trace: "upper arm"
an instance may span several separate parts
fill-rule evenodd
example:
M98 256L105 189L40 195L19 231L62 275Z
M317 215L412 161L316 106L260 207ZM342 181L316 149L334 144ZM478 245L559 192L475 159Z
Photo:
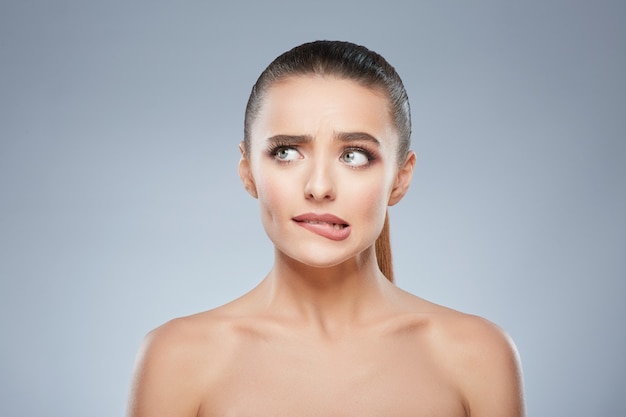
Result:
M484 320L476 318L475 322L468 326L474 336L463 349L463 364L467 372L462 374L462 388L470 416L475 417L525 417L522 374L518 353L511 339L500 329L494 325Z
M131 391L128 404L127 417L196 416L198 411L199 403L199 387L197 374L194 370L194 358L193 345L182 330L180 324L168 323L147 335L139 352L133 378Z

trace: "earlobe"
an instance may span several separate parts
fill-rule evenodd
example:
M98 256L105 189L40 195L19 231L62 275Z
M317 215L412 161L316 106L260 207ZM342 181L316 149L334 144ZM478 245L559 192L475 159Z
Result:
M405 161L398 171L394 185L390 195L388 205L392 206L398 203L404 196L408 190L412 179L413 170L416 162L416 156L413 151L409 151Z
M252 174L249 160L245 150L245 146L243 140L239 145L241 156L238 167L238 172L243 185L247 192L254 198L258 198L258 194L256 189L256 185Z

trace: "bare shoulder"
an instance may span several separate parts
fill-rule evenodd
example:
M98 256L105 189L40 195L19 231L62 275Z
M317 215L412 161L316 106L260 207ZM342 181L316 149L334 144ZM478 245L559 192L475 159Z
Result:
M520 417L525 415L524 406L522 376L518 352L512 340L506 332L498 326L483 318L434 305L429 315L429 340L439 362L444 366L447 373L461 394L469 415L476 417L488 416L511 417Z
M407 313L409 325L413 321L417 342L422 346L428 346L429 356L441 374L457 392L464 404L466 414L475 417L523 417L524 413L522 376L518 352L512 340L505 331L493 323L479 316L467 314L433 303L404 292L395 304Z
M513 342L503 329L488 320L478 316L462 313L454 310L441 308L435 311L431 316L432 324L432 341L441 347L448 346L442 352L449 352L460 358L472 357L476 360L483 358L495 359L502 356L513 360L518 356Z
M128 408L128 417L148 416L152 417L176 415L181 416L197 416L204 391L218 371L217 366L220 362L220 358L227 354L229 346L233 341L231 320L222 307L211 311L172 320L151 331L146 335L138 354Z

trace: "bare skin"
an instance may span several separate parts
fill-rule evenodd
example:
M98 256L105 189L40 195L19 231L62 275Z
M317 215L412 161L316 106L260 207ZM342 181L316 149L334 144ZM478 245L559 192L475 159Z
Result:
M399 202L409 187L416 156L411 152L403 163L398 165L395 154L397 138L391 132L385 97L347 80L300 77L280 84L269 91L265 111L260 115L249 156L243 149L239 172L245 187L260 202L264 227L275 245L274 268L255 289L233 302L213 310L166 323L149 334L140 353L128 410L128 417L192 416L275 417L281 416L428 417L520 417L524 415L520 366L514 346L502 331L484 319L441 307L405 292L388 281L378 269L373 245L388 206ZM329 239L324 233L335 233L330 225L321 235L293 221L297 214L311 212L331 213L344 219L350 232L347 237ZM376 157L367 162L358 149L363 139L337 140L345 132L365 132L377 139ZM277 135L312 139L267 153L264 141Z

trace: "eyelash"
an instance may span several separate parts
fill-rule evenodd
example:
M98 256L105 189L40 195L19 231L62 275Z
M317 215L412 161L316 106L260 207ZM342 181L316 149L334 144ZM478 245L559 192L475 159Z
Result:
M341 154L342 156L347 152L358 152L363 154L367 158L368 162L366 165L360 166L348 166L353 169L358 169L367 167L371 165L377 158L375 151L371 150L364 146L351 146L343 149ZM298 147L287 143L276 142L268 147L267 152L268 155L277 162L283 164L288 164L293 161L281 161L277 159L278 152L287 149L293 149L298 151Z
M368 148L361 146L356 147L346 147L341 154L342 156L349 152L357 152L363 154L366 158L368 162L366 164L359 166L355 166L347 164L351 169L362 169L371 166L373 162L377 159L376 153Z
M290 161L281 161L277 159L277 155L279 151L287 149L292 149L297 150L297 147L292 145L286 144L287 143L276 142L268 147L267 152L268 155L273 159L278 162L284 164L292 162Z

